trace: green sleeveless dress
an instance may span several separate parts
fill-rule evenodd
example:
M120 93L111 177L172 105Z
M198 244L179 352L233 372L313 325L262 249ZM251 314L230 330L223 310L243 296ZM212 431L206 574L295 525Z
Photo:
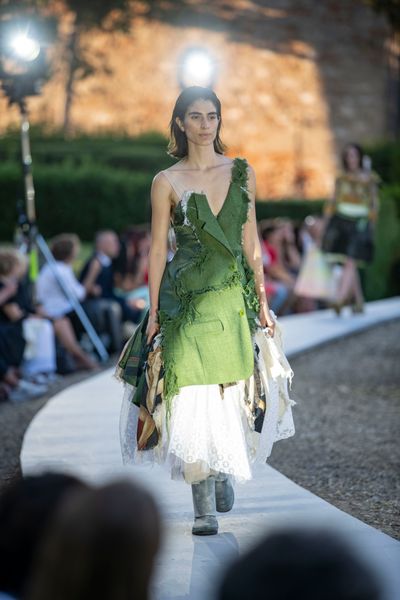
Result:
M256 332L259 303L255 288L254 275L245 258L242 246L243 226L247 219L250 202L247 187L247 160L235 157L232 164L229 190L218 216L211 211L206 195L186 189L173 213L171 224L176 238L176 251L171 261L166 264L160 287L158 317L161 330L148 347L145 333L148 317L148 312L121 354L116 371L117 377L129 386L130 394L129 403L138 407L138 421L131 424L131 430L124 440L125 446L136 445L139 451L157 450L160 462L173 452L178 453L182 443L179 427L187 430L190 414L195 413L198 425L202 420L206 431L208 422L216 429L215 436L208 439L208 432L202 434L203 443L215 446L215 454L226 457L222 462L231 474L235 471L230 462L235 451L230 447L219 453L219 439L239 434L240 441L232 440L232 444L247 446L246 436L254 426L255 411L265 411L264 391L252 392L251 404L253 411L251 427L245 423L249 418L249 403L245 407L243 399L255 369L254 341L251 336ZM189 462L209 463L205 450L188 440L189 448L180 458ZM232 434L232 429L226 429L225 424L215 425L214 407L221 421L229 421L236 432L236 421L240 422L240 433ZM167 441L170 420L173 433L177 435L177 450L171 451ZM175 413L180 415L180 426L174 420ZM205 417L202 413L203 405L209 411ZM231 410L236 405L235 414L222 412ZM189 437L196 437L198 430L194 431Z

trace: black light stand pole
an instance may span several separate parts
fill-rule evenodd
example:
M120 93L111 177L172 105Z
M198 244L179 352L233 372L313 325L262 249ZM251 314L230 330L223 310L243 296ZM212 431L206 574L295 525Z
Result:
M64 283L58 272L57 265L55 260L46 242L43 237L39 232L36 222L35 194L32 171L32 162L30 150L29 123L25 99L19 99L18 104L20 109L21 121L21 148L22 164L25 188L26 208L29 230L29 246L28 250L32 252L35 246L39 249L63 292L70 302L88 336L103 362L110 358L104 345L86 314L73 290L69 289Z

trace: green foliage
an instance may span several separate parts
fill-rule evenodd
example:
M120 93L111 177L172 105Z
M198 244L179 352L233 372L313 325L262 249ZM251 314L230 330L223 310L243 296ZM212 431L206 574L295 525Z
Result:
M302 222L308 215L321 215L323 210L324 200L309 200L287 199L282 200L266 201L258 201L256 204L256 208L257 220L271 219L279 217L285 217L297 222Z
M144 172L131 173L121 170L111 169L91 164L78 169L65 165L57 167L49 166L39 166L35 168L36 205L38 221L42 234L47 237L66 231L75 232L84 240L91 240L95 231L107 226L121 232L127 225L148 222L150 218L150 209L149 194L153 175ZM16 218L15 203L20 185L21 176L18 166L13 163L0 164L0 184L2 191L2 198L0 228L0 239L10 239L14 230Z
M393 279L393 268L396 262L400 261L400 185L395 186L388 186L381 191L380 198L380 206L379 217L376 228L375 237L375 253L373 263L367 267L365 275L365 291L367 300L375 300L389 296L395 292L396 283Z
M54 165L65 164L76 167L90 164L99 165L100 163L110 167L125 169L131 171L139 170L153 172L160 168L166 168L172 164L173 160L166 153L167 139L157 132L150 132L134 138L113 135L89 136L81 135L72 139L65 139L63 135L57 132L45 136L39 128L31 132L31 147L34 165ZM14 161L19 162L20 146L19 132L10 132L2 137L0 147L0 162Z
M398 142L383 141L385 142L376 143L370 146L365 147L365 152L371 157L373 169L379 174L383 182L389 184L397 183L400 184L400 143Z

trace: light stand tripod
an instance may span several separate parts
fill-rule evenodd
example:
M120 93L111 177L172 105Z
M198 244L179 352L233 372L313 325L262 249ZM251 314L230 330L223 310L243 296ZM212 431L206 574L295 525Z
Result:
M51 270L57 282L72 306L95 349L103 362L110 358L102 341L96 332L80 303L74 291L66 286L58 271L56 262L45 240L39 231L36 221L35 198L35 194L32 171L32 162L30 150L29 123L25 98L21 98L16 101L19 107L21 118L21 153L25 192L27 223L26 221L27 251L33 254L36 248L38 248Z

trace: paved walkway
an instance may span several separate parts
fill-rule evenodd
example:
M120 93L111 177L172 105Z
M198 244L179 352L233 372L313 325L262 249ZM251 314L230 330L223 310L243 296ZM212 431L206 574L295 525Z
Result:
M154 597L158 600L212 600L216 580L230 559L252 545L259 536L282 525L302 523L311 526L325 525L341 531L379 572L384 580L387 600L400 600L400 542L336 508L296 484L268 465L261 466L258 474L251 482L237 486L235 509L230 513L219 517L220 535L200 538L191 535L192 507L190 487L185 484L171 481L168 474L159 467L122 467L118 439L118 424L122 387L112 376L112 371L108 371L70 387L53 397L35 417L25 435L21 456L22 469L25 474L48 468L76 473L93 482L102 482L123 474L136 479L154 491L162 509L166 526L165 545L160 555L154 585ZM330 311L286 317L280 321L283 328L286 353L289 357L322 343L367 328L373 324L400 317L400 298L369 303L365 315L350 316L347 312L339 319ZM298 406L294 406L293 413L295 424ZM291 444L290 439L277 442Z

